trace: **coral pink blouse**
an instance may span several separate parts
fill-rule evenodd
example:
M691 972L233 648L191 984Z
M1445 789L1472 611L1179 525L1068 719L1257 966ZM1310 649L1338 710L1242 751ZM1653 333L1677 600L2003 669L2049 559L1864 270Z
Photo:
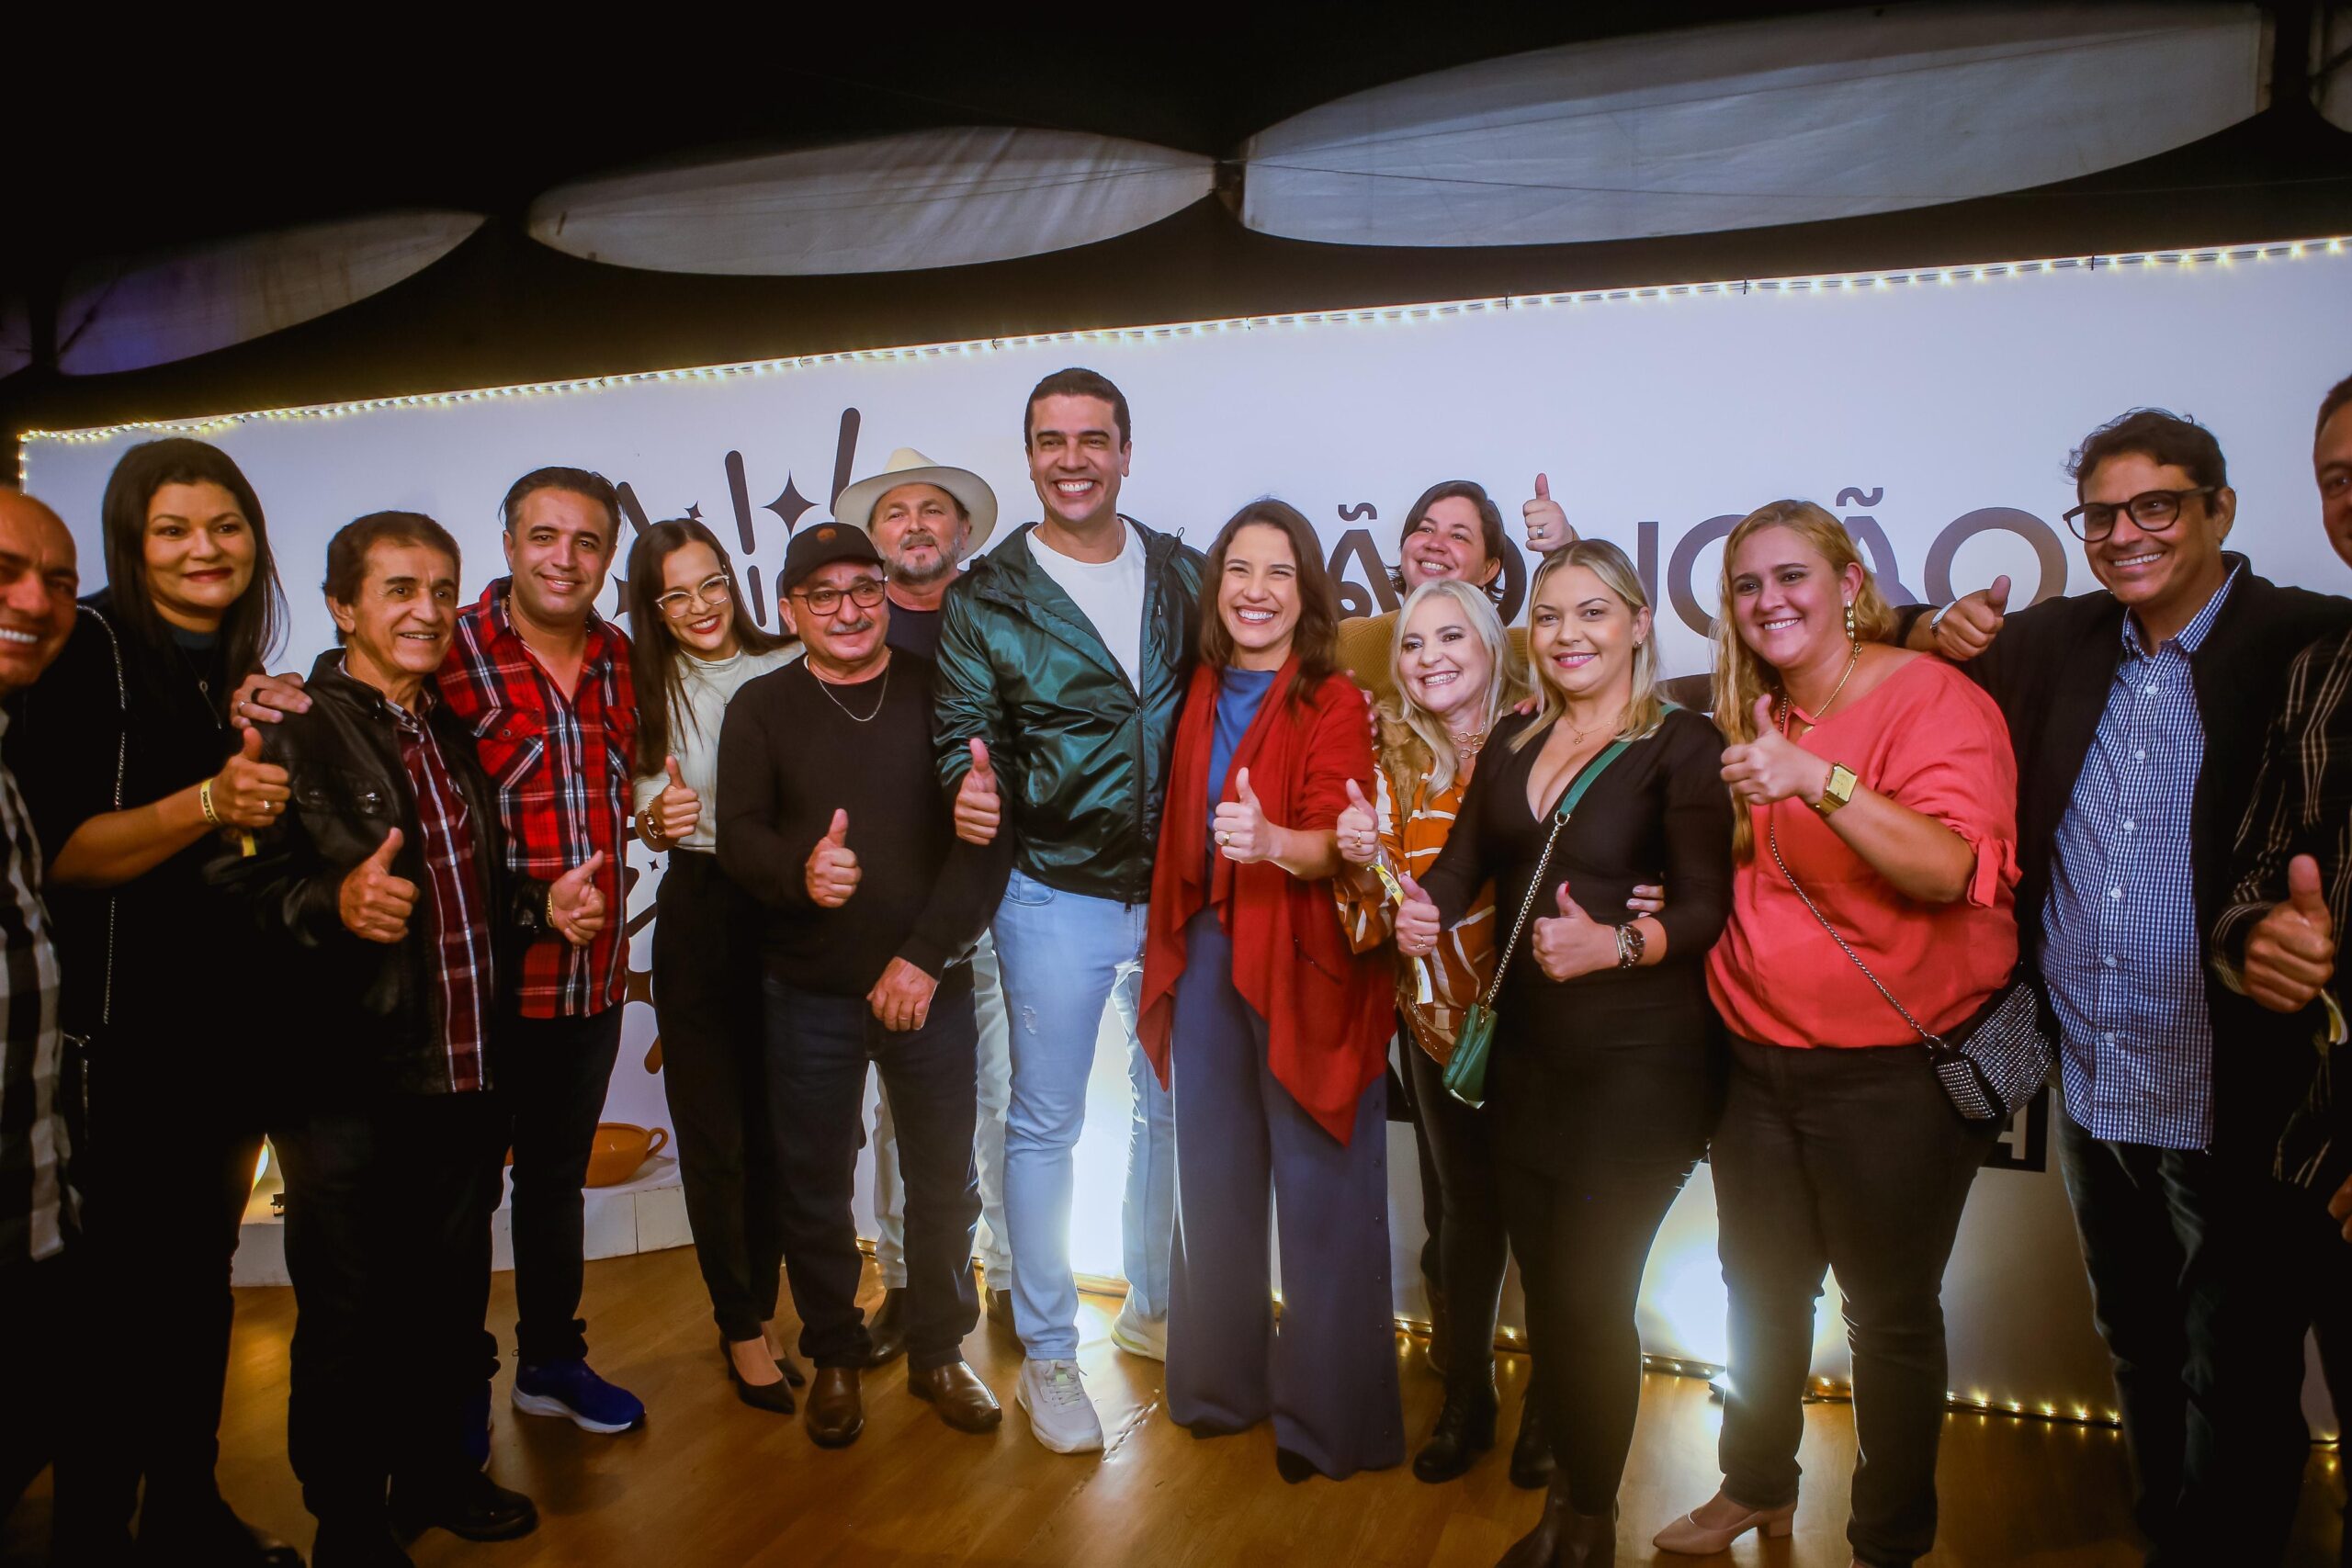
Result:
M1805 803L1791 799L1751 810L1755 856L1735 871L1730 921L1706 964L1710 994L1731 1032L1752 1042L1792 1047L1886 1045L1917 1043L1917 1037L1804 907L1770 854L1767 827L1777 827L1781 854L1813 901L1893 995L1927 1028L1939 1033L1967 1021L2008 979L2018 961L2015 758L2004 716L1993 700L1961 672L1938 658L1920 656L1797 739L1803 750L1852 768L1861 785L1943 824L1969 843L1976 861L1964 897L1947 906L1917 901L1894 889Z

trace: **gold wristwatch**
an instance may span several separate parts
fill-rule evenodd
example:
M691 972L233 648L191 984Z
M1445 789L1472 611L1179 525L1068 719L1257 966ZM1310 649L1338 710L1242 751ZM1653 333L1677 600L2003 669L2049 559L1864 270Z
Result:
M1820 799L1813 804L1813 809L1825 818L1848 804L1858 783L1858 778L1851 769L1841 763L1833 763Z

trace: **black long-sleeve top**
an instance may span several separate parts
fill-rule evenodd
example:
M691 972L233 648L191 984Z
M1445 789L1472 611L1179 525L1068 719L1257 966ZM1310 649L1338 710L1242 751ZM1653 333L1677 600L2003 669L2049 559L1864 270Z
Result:
M951 801L939 785L931 737L934 665L918 653L895 649L884 675L856 684L821 687L805 660L747 682L728 705L718 751L717 853L722 869L769 910L762 942L767 971L795 988L863 998L897 956L939 980L943 995L970 985L968 956L1001 898L1012 862L1010 831L984 849L964 843L954 834ZM839 808L848 811L847 845L857 855L861 879L846 904L829 910L808 897L804 868Z
M1673 1149L1694 1156L1708 1112L1712 1021L1703 960L1728 919L1732 880L1732 805L1720 775L1723 738L1704 716L1676 708L1653 734L1633 743L1589 789L1559 838L1503 985L1489 1087L1508 1157L1545 1169L1611 1150L1644 1156ZM1421 883L1448 926L1464 915L1486 879L1494 879L1498 950L1510 937L1537 866L1557 797L1530 808L1527 782L1545 738L1538 731L1516 752L1511 743L1532 721L1514 716L1498 725L1480 756L1446 847ZM1545 977L1532 951L1535 920L1557 914L1555 889L1565 880L1575 901L1595 920L1614 926L1629 919L1625 902L1637 884L1664 884L1665 960L1634 969L1605 969L1558 983Z

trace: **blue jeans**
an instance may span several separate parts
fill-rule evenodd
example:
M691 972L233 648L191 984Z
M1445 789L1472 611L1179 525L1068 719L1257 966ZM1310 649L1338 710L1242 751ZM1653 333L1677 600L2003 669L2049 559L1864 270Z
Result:
M1133 1311L1155 1319L1165 1315L1175 1206L1173 1105L1142 1053L1136 1034L1147 908L1053 889L1014 869L992 926L1011 1025L1012 1085L1005 1141L1005 1208L1012 1257L1015 1325L1030 1359L1075 1359L1078 1300L1069 1253L1074 1148L1083 1126L1087 1087L1105 1001L1115 1003L1126 1040L1133 1101L1123 1214L1124 1264Z

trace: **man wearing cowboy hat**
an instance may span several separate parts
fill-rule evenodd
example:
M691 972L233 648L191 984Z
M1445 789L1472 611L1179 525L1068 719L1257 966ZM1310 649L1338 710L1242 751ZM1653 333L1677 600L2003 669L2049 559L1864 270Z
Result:
M998 511L992 488L970 470L938 465L912 448L893 451L881 472L846 487L836 502L836 520L865 530L885 564L889 611L886 635L888 646L936 658L943 600L963 560L989 538ZM978 1031L977 1116L974 1146L982 1211L974 1247L983 1270L989 1317L1009 1330L1012 1317L1003 1188L1005 1118L1011 1090L1010 1044L1006 1010L992 939L983 931L971 962ZM874 1366L902 1353L906 1343L905 1190L900 1177L896 1128L887 1095L877 1096L873 1134L876 1166L876 1264L886 1295L869 1325Z

